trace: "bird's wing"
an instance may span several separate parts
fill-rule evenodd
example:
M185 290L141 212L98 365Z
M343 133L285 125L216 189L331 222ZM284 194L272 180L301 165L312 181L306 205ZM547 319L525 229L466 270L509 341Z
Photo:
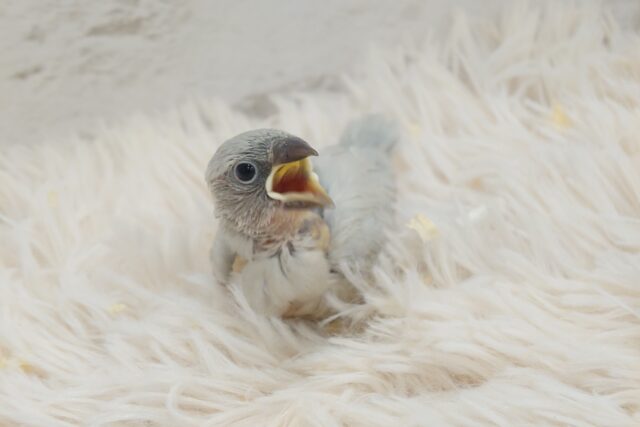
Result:
M318 175L321 183L335 203L335 208L325 210L323 216L331 231L331 244L329 250L329 258L332 265L338 267L343 261L352 266L365 266L372 261L384 243L386 229L392 226L394 219L395 179L390 156L393 147L399 139L399 132L396 124L383 116L373 115L352 122L344 132L339 143L323 151L319 157L313 159L314 169Z

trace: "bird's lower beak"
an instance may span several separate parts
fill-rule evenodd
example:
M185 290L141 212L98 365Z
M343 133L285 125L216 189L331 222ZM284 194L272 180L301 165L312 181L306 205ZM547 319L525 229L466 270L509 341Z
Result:
M313 172L310 159L307 157L302 159L274 166L266 182L266 186L267 194L273 199L283 201L287 207L294 207L333 206L333 202L319 182L317 175Z

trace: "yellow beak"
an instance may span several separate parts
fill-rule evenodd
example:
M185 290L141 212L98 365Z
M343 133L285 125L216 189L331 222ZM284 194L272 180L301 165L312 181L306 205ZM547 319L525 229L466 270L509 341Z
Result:
M266 181L266 188L268 196L273 199L282 201L287 205L291 207L302 206L300 207L313 206L333 206L333 202L319 182L317 175L313 171L310 159L307 157L302 159L274 166Z

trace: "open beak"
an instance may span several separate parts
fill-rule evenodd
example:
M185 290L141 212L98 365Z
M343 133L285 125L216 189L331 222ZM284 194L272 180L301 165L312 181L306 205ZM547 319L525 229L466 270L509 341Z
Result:
M274 164L266 182L267 195L273 199L283 201L286 207L299 208L322 206L333 206L333 202L319 182L317 175L313 171L309 157L318 153L304 141L298 138L290 138L273 144L273 160Z

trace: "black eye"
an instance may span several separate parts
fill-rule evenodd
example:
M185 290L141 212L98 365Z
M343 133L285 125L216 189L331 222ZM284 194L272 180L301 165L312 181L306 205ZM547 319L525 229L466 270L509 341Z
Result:
M246 183L252 182L256 175L256 167L251 163L245 162L241 162L236 165L234 171L235 175L239 181Z

